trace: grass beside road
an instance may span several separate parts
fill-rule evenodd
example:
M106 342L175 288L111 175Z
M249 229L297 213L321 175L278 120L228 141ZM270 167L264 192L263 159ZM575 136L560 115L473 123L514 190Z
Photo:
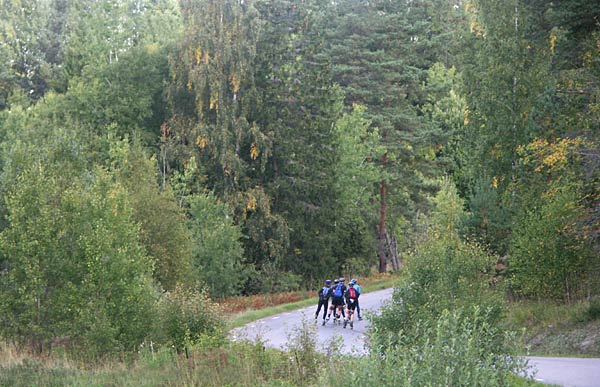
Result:
M581 301L571 304L531 301L512 302L508 308L508 312L503 324L508 330L520 330L525 328L524 343L529 349L529 354L537 356L576 357L600 357L600 321L597 310L599 310L597 302Z
M295 301L273 305L266 305L263 302L258 305L265 305L264 307L253 307L251 301L246 309L237 312L229 313L231 327L240 327L250 322L277 314L303 308L308 306L317 304L316 292L294 292ZM362 279L359 283L361 284L362 292L366 293L389 288L396 286L401 276L392 274L384 274ZM262 297L273 300L284 299L286 297L278 297L271 295L253 296L256 297ZM240 298L230 299L229 303L238 305ZM226 303L224 308L228 309Z

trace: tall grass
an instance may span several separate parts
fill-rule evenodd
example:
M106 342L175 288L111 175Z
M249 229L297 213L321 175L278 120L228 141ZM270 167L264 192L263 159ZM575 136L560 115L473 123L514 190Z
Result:
M302 327L289 334L287 352L267 348L260 339L255 342L223 342L219 340L207 340L189 345L186 351L178 351L172 346L165 346L158 348L148 345L140 346L135 359L129 362L115 360L101 364L83 364L76 361L54 356L31 356L7 345L1 347L0 360L0 386L216 386L313 386L327 361L326 356L318 351L315 338L316 333L312 324L305 322Z
M581 322L588 320L589 302L585 301L572 304L555 303L547 301L523 301L511 303L506 316L506 323L511 326L518 327L525 327L532 333L536 333L542 329L546 329L550 326L554 326L563 324L570 325L574 323Z
M517 387L532 386L536 384L510 374L515 364L509 359L499 359L492 353L482 357L481 338L487 337L485 319L474 325L459 312L453 313L447 312L435 325L424 327L422 343L410 351L390 351L385 354L373 353L371 357L359 358L340 355L340 342L332 339L323 352L317 349L313 324L307 323L290 334L286 352L268 348L261 342L215 342L207 341L189 346L187 353L177 351L172 347L155 348L147 345L140 347L135 359L129 362L116 361L87 365L63 358L47 357L31 357L6 346L2 347L0 370L0 386L233 386L267 386L279 387L341 385L356 386L391 385L414 386L439 385L466 386L495 386L508 385Z

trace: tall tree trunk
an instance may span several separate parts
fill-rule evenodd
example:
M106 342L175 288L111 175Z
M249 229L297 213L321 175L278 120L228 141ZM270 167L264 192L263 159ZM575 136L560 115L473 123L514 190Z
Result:
M380 189L380 220L378 240L379 271L381 273L385 273L387 269L386 248L386 244L387 240L386 236L387 232L386 227L386 194L387 188L386 181L382 179ZM385 166L387 163L387 156L385 153L382 158L382 164Z

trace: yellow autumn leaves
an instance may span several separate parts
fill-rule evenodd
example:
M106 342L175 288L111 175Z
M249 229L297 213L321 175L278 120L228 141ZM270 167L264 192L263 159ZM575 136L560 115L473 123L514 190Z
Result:
M205 149L209 144L209 139L205 136L203 135L199 135L196 139L196 143L200 149ZM256 160L260 154L260 151L256 142L251 143L250 152L250 157L252 160Z
M202 60L205 65L208 65L210 61L210 56L208 50L203 52L201 48L196 48L194 58L195 56L196 64L200 64Z
M559 169L567 165L569 161L577 151L577 149L585 145L586 141L580 137L574 138L563 138L552 142L545 139L537 138L527 145L519 147L519 153L524 154L524 161L538 164L534 170L540 173L543 169L554 170Z

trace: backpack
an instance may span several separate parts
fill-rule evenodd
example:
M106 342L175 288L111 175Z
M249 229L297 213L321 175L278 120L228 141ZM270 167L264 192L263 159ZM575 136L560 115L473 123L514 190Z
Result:
M333 296L336 297L342 297L343 295L343 291L342 284L337 284L339 285L336 285Z
M350 299L356 299L358 294L358 293L355 288L351 287L348 290L348 294Z
M322 292L321 298L322 300L326 300L329 296L329 295L331 288L326 286L327 287L323 287Z

